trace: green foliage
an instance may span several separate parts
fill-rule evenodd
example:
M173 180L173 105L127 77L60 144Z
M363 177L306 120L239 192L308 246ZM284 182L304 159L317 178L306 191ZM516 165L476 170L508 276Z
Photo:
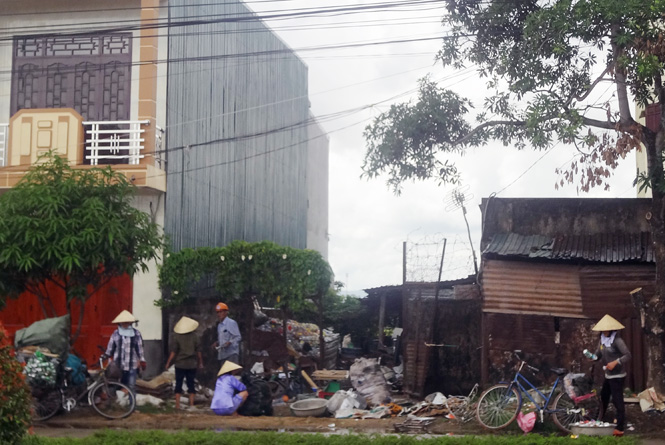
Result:
M214 279L216 288L228 301L252 295L257 296L263 304L297 310L306 304L306 298L326 293L332 282L332 272L327 262L316 251L291 248L267 241L252 243L241 241L234 241L225 247L215 248L183 249L178 252L167 252L159 273L160 286L165 293L163 299L155 303L164 307L176 306L182 304L189 298L196 285L203 279Z
M650 152L652 171L644 178L651 187L665 191L662 163L658 161L662 147L655 147L655 134L633 118L633 107L627 98L632 94L641 105L665 102L665 90L662 77L665 67L665 42L663 38L665 3L661 0L594 0L584 1L562 0L449 0L443 22L447 34L437 57L444 67L458 69L473 67L484 81L487 93L481 104L437 86L428 79L421 80L419 97L415 104L399 104L377 117L365 132L367 152L363 169L367 178L386 174L388 183L398 194L403 181L432 178L442 182L457 181L456 169L445 160L447 154L486 144L492 140L522 148L546 149L558 141L576 146L580 154L567 170L561 170L562 182L577 182L583 191L603 184L616 164L641 143L656 150ZM609 84L616 93L603 103L598 103L598 96L606 92ZM483 107L474 116L471 112L474 105Z
M44 283L50 282L63 289L69 304L74 299L83 304L91 294L113 277L148 270L148 261L156 259L164 243L158 224L153 223L148 215L131 206L137 188L124 175L109 168L74 169L61 157L48 153L39 160L15 187L0 197L0 307L7 297L16 297L27 290L44 300L50 297L44 293Z
M210 431L186 431L173 433L158 431L122 431L106 430L85 438L65 438L27 437L21 444L26 445L89 445L102 443L106 445L140 445L149 444L172 445L243 445L247 444L258 445L425 445L443 444L468 445L474 444L517 445L565 445L571 443L571 437L530 435L502 435L442 437L424 437L420 435L409 436L344 434L340 435L302 434L298 433ZM616 444L616 438L606 437L581 436L575 440L575 444L584 445L602 445ZM621 442L627 444L636 444L636 439L629 437L624 437Z
M14 356L12 346L7 332L0 321L0 443L7 443L11 444L19 442L31 424L31 398L30 391L25 381L21 366Z

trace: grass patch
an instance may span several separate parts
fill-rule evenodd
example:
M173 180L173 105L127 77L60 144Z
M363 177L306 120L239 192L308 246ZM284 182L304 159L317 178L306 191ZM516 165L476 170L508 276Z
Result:
M266 432L186 431L171 433L160 431L118 431L104 430L86 438L52 438L31 436L24 439L20 444L27 445L146 445L150 444L171 445L204 445L211 444L234 445L384 445L392 444L409 445L460 444L477 445L528 445L572 445L570 437L530 435L507 435L448 437L424 438L416 436L374 435L332 435ZM581 436L572 443L576 445L616 445L617 441L612 437L599 437ZM620 443L633 445L638 443L635 438L624 437Z

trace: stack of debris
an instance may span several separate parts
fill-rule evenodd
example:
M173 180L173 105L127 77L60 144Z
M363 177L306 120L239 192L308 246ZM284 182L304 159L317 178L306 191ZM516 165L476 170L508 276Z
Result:
M174 381L173 374L167 371L148 381L141 379L137 379L136 384L136 389L137 393L150 395L162 399L168 399L173 397L174 391Z

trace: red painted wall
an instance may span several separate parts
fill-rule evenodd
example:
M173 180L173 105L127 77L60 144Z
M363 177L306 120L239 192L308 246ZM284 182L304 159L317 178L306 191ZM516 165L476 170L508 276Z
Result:
M110 322L123 310L132 310L132 282L128 274L112 280L95 294L85 305L83 321L80 335L73 347L76 354L87 360L89 364L94 362L99 358L100 352L96 345L106 347L111 334L117 327ZM9 300L5 309L0 312L0 319L5 326L12 339L16 331L45 318L35 295L25 292L18 300ZM58 316L67 314L64 295L62 290L53 287L49 287L50 294L54 296L54 303ZM78 322L80 306L75 304L71 314L72 326L72 333L75 332Z

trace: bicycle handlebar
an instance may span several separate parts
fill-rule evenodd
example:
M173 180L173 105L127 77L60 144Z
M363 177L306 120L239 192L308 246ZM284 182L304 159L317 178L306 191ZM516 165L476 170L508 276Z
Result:
M513 351L516 358L521 362L530 370L534 372L540 372L540 370L530 365L524 360L521 358L519 354L523 351L520 350L515 350Z

